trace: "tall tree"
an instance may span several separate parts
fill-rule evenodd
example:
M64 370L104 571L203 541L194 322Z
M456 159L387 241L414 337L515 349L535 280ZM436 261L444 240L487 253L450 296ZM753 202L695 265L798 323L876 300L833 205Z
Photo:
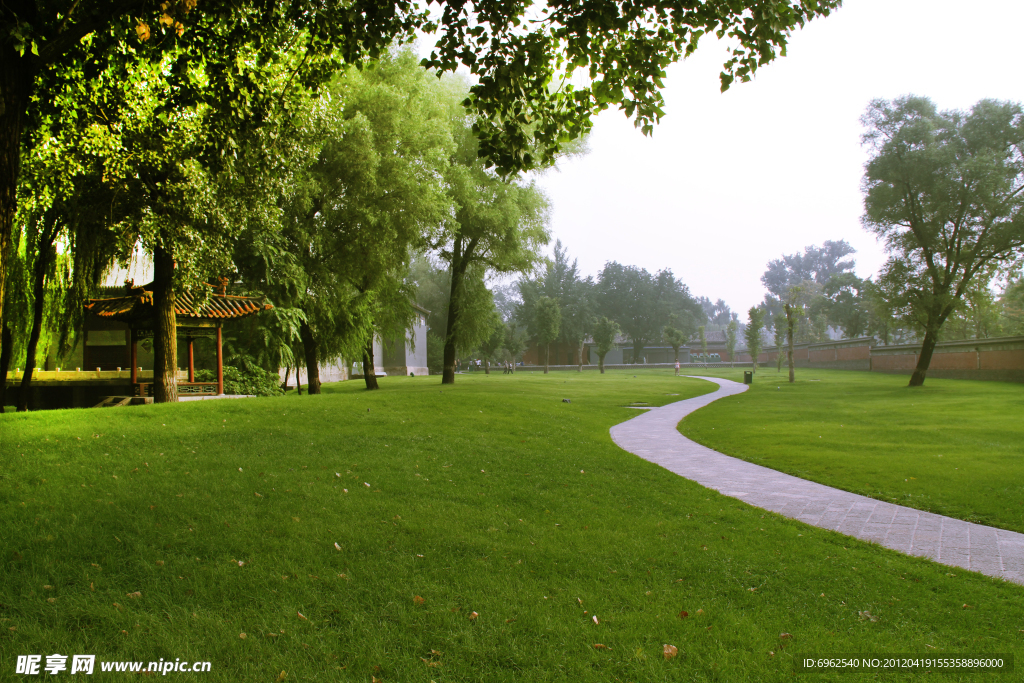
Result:
M662 330L662 340L673 348L675 362L679 362L679 350L693 336L694 319L687 311L682 314L674 314L670 315L669 322Z
M496 309L494 309L490 318L491 328L490 333L484 336L479 343L478 347L484 361L485 374L489 374L489 367L491 361L503 346L505 339L506 326L502 321Z
M738 323L734 320L730 320L726 328L726 348L730 361L730 368L733 365L736 345L737 341L737 335Z
M762 347L762 342L761 335L764 328L764 311L756 306L750 308L748 312L749 320L744 333L747 348L752 360L752 369L756 372L759 357Z
M777 372L781 372L781 368L785 359L783 353L783 349L786 339L786 326L785 322L781 317L775 320L773 328L773 342L775 346L777 356L776 360Z
M471 289L483 287L484 278L489 273L506 274L529 271L539 259L539 248L548 241L546 198L534 184L515 179L504 180L486 169L478 157L478 142L469 128L456 131L458 147L446 174L448 190L456 208L443 222L432 243L440 260L447 264L450 275L448 314L445 333L443 384L454 384L457 349L468 341L463 326L467 311L467 294ZM493 308L493 297L488 293L488 298Z
M1024 114L1019 103L982 100L969 111L939 111L928 98L904 97L891 101L873 100L862 120L867 130L862 138L872 151L864 176L865 208L863 224L885 242L889 257L878 279L879 288L890 298L901 299L924 332L920 355L909 386L923 385L941 329L975 279L994 266L1019 256L1024 248Z
M705 320L705 315L700 305L690 294L685 284L675 278L671 270L662 270L653 275L644 269L633 266L624 266L616 262L608 262L599 276L595 296L598 310L616 320L633 344L633 363L642 363L644 349L650 342L660 339L663 328L672 314L682 315L687 314L700 321Z
M534 313L535 334L538 341L545 349L544 366L544 374L548 374L550 343L558 337L561 320L561 313L557 301L551 297L543 296L537 300Z
M305 318L301 332L310 394L319 393L318 364L343 357L358 358L373 367L373 335L401 336L414 314L408 300L415 286L403 283L412 248L422 247L451 205L440 178L454 149L449 112L458 90L422 69L411 52L394 51L358 70L351 68L332 83L324 100L309 104L309 122L302 135L314 144L310 154L295 153L289 197L283 204L282 247L298 267L282 269L265 281L274 299L303 310ZM364 372L368 388L376 388L376 376L370 371ZM250 249L263 247L255 238Z
M599 316L595 322L593 337L598 355L599 361L599 370L602 375L605 371L604 366L604 359L607 354L615 345L620 329L617 323L604 316Z

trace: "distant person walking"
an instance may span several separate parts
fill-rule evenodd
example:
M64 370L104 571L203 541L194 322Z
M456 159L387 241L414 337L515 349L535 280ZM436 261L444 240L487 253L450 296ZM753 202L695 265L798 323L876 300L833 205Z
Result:
M675 362L675 375L678 376L680 371L680 363L677 358Z

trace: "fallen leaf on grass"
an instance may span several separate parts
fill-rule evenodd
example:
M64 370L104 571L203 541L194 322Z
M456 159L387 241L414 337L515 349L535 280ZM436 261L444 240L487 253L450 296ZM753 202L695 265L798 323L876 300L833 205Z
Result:
M512 618L508 619L506 619L505 623L512 623L516 621L516 619Z
M687 611L684 610L679 612L678 616L680 619L684 619L688 617L689 615Z
M243 561L237 561L237 565L240 567L244 566L246 563Z
M595 624L599 624L600 623L597 616L593 614L592 619Z
M243 640L247 639L247 634L243 632L239 634L239 638Z
M963 604L963 609L975 609L974 607L967 604Z
M341 551L342 549L342 547L336 542L335 541L334 546L337 549L335 550Z
M53 586L49 585L45 585L43 586L44 590L52 590L53 588Z
M141 594L142 595L140 591L134 591L136 592L127 593L126 596L134 599L141 598Z
M56 598L50 597L52 598L48 598L47 601L48 602L52 604L56 602Z
M287 675L286 671L282 670L276 679L276 683L280 683L286 679Z
M876 622L878 621L878 617L871 614L869 611L865 610L866 611L858 611L858 616L862 621L867 620L867 621Z
M155 562L156 567L157 566L164 566L164 561L160 560L159 560Z
M703 614L703 610L702 609L698 609L696 613L697 615Z
M255 497L260 498L264 497L263 496L257 492L254 492Z
M610 650L612 649L603 644L599 643L596 643L592 646L596 649L601 650Z
M90 582L90 590L91 592L95 592L94 583L92 582Z
M664 644L663 649L663 655L664 659L668 660L673 658L678 655L678 647L668 644Z
M425 603L425 599L418 595L413 596L413 601L415 605L421 605Z
M121 610L122 610L122 607L116 602L114 602L113 605L116 609Z
M306 616L304 616L301 612L297 612L297 616L300 620L304 620L304 621L308 620Z
M470 621L472 621L476 620L479 616L479 614L475 611L473 611L468 617Z
M781 638L779 639L789 639L793 637L791 634L787 633L781 633L779 637Z

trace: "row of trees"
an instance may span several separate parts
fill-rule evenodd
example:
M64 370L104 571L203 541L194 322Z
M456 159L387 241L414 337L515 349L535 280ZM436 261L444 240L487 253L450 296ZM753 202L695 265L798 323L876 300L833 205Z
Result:
M444 381L454 381L454 346L461 343L463 311L473 304L465 292L483 288L484 274L530 270L547 240L545 197L530 183L489 172L477 152L478 141L462 106L468 89L459 78L436 78L409 51L387 53L358 69L345 69L315 98L300 92L289 101L290 125L259 128L263 164L254 166L238 161L212 175L192 157L193 148L176 149L179 136L172 115L158 113L160 98L145 89L154 73L145 74L143 86L127 89L143 102L124 114L132 125L151 133L169 127L161 154L133 156L121 141L72 173L58 190L77 200L121 171L120 194L150 198L127 206L112 227L105 213L88 229L113 238L90 245L74 244L76 258L88 255L95 270L72 269L86 282L74 288L74 277L55 277L54 258L43 261L60 236L88 217L79 205L53 202L35 215L28 212L47 197L26 182L18 252L8 315L33 318L31 327L18 326L8 347L33 359L47 304L69 351L84 296L110 260L125 259L134 244L150 245L154 258L157 335L154 345L157 373L161 400L174 400L176 357L173 300L190 283L228 274L237 291L264 296L276 304L271 313L241 324L247 333L231 340L236 362L269 370L301 364L307 368L309 393L318 393L320 363L346 357L373 367L373 336L404 335L414 314L415 284L407 274L412 250L428 250L449 273L446 346L453 358ZM72 140L30 167L24 179L49 178L67 158L88 158L91 150ZM41 270L58 295L40 295ZM365 373L368 388L377 386L373 372ZM32 380L29 362L23 385ZM203 208L201 216L181 214Z
M440 36L425 65L441 73L467 68L475 82L461 102L467 141L456 138L453 156L468 160L442 182L448 197L485 199L487 206L532 203L523 183L492 183L552 162L565 145L587 133L597 112L619 105L647 135L662 114L660 93L666 65L693 52L701 35L713 30L734 43L722 74L723 89L783 53L791 30L838 7L839 0L796 5L715 1L665 12L659 3L549 3L526 22L527 5L506 0L446 4L436 13L416 3L203 0L105 2L81 0L59 9L41 0L15 0L0 7L0 335L5 341L0 359L9 361L19 344L10 334L29 308L37 320L47 297L64 300L63 313L71 318L110 260L127 260L138 248L153 255L157 400L176 400L174 298L215 275L238 274L271 288L281 272L302 268L288 244L314 255L338 240L305 243L303 232L331 221L335 206L317 210L315 194L330 188L325 175L334 152L319 145L318 126L359 136L359 126L316 97L345 68L359 67L420 32ZM342 293L331 297L379 314L350 319L324 314L320 299L331 283L325 273L294 277L282 301L290 302L286 331L324 320L331 331L312 345L322 354L344 345L330 335L379 320L402 283L395 270L411 244L389 250L383 243L409 226L398 210L382 217L368 212L359 219L369 231L386 224L379 238L360 241L369 251L348 261L379 266L366 279L343 273ZM501 262L526 267L515 246L503 254L490 254L472 234L450 233L446 242L437 234L425 240L451 263L453 302L459 299L459 273ZM460 215L445 214L446 220L498 224L484 212L468 215L458 203ZM271 331L262 335L267 350L287 348ZM566 86L576 68L589 74L585 86ZM378 207L397 197L378 185ZM453 330L458 328L458 303L450 310ZM372 195L373 182L359 190Z
M677 360L680 348L712 326L728 330L734 341L737 328L736 317L721 299L712 304L708 299L694 299L686 286L668 269L653 273L641 268L608 262L597 277L581 275L576 259L570 260L567 249L558 241L542 270L522 277L512 284L494 286L490 291L480 285L475 296L474 333L463 338L475 340L476 346L469 344L460 349L461 353L478 353L487 362L498 360L514 363L530 342L538 344L543 351L545 371L549 362L551 345L556 343L572 352L571 362L582 366L585 340L593 338L602 372L605 356L623 335L633 345L633 362L642 363L647 346L667 344L675 349ZM438 305L437 296L428 294L442 288L432 285L421 293L420 301L428 308ZM431 315L431 328L435 329L445 318Z

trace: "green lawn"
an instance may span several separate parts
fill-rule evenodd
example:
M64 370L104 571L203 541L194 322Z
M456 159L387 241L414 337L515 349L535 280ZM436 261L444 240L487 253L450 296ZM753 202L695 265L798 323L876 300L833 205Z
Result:
M99 660L211 660L211 672L174 678L208 681L305 681L417 682L476 681L792 681L795 655L1024 653L1024 588L896 553L772 515L702 488L619 449L609 440L608 427L637 414L625 406L637 401L658 405L713 389L707 382L674 378L669 371L637 373L463 376L443 391L437 378L383 378L381 391L367 393L355 382L325 387L325 395L0 415L0 680L12 678L18 654L96 654ZM978 680L973 672L872 675L871 680ZM864 675L797 675L812 680L863 680ZM137 675L96 672L99 681L137 680ZM663 659L663 645L678 647L678 657Z
M1024 384L928 379L922 388L907 388L907 377L873 373L797 369L797 383L789 385L785 369L778 375L774 367L760 370L753 385L745 394L718 401L686 418L679 427L686 436L721 452L800 477L874 498L992 526L1024 532ZM739 370L720 375L739 380Z

